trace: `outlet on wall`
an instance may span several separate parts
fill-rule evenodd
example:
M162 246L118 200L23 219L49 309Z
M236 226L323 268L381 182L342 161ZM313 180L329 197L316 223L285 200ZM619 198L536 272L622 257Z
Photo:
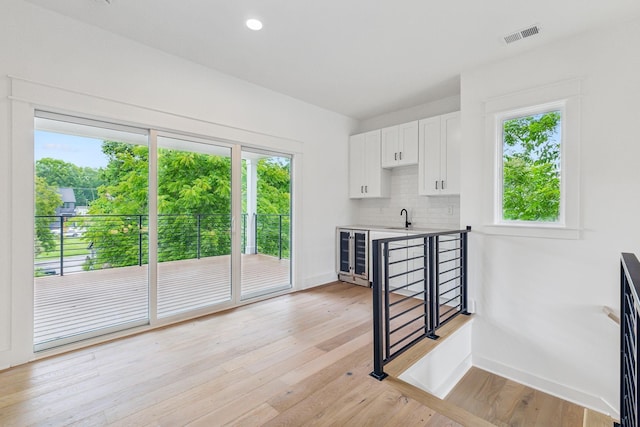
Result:
M453 215L453 210L454 210L453 206L448 206L447 210L447 214L449 215Z

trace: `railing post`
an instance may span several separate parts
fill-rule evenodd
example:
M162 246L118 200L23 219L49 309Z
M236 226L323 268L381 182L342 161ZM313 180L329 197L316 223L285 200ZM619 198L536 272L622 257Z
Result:
M467 232L461 233L461 300L461 313L466 315L470 314L468 310L468 294L467 271L468 268L467 263L467 246L468 231L470 230L470 226L467 226Z
M282 259L282 216L280 213L279 218L279 259Z
M423 241L423 270L422 274L423 282L423 292L424 314L424 320L425 326L424 328L425 336L429 336L431 331L430 330L430 301L429 297L430 293L430 280L429 251L429 238L424 236Z
M64 218L61 214L60 217L60 276L64 276Z
M382 323L383 319L382 308L382 289L380 265L380 245L378 240L372 241L373 261L374 270L373 275L373 338L374 360L374 370L369 374L373 377L379 380L383 380L387 375L383 370L383 350Z
M197 259L201 259L201 214L197 214L197 243L197 249L196 247L197 255L196 253Z
M142 215L138 215L138 225L139 235L138 242L139 258L138 262L139 266L143 266L143 236L142 232L143 222L143 217Z
M257 213L255 213L253 214L254 218L254 233L255 243L254 254L258 254L258 218Z
M438 236L429 236L428 239L429 267L429 285L428 283L429 293L428 297L429 301L429 331L427 336L432 339L440 338L434 333L438 325L438 303L439 305L437 288L438 270L437 266L438 260L438 247L437 242Z

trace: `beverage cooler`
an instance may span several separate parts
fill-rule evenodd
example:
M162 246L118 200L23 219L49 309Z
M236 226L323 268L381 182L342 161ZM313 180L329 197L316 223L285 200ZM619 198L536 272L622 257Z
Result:
M337 245L337 265L338 279L347 282L369 287L370 285L368 274L368 267L369 257L368 253L369 237L369 231L356 229L338 228L336 237Z

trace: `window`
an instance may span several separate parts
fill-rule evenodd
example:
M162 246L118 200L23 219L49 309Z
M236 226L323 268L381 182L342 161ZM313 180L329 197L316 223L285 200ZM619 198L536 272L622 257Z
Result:
M580 80L571 80L509 94L485 101L486 139L487 159L493 166L493 172L486 175L487 189L492 191L485 194L494 200L486 205L485 233L494 234L535 237L579 239L580 125Z
M563 224L564 220L562 212L562 124L563 110L562 106L535 108L531 113L501 116L500 167L501 189L498 193L500 206L496 211L499 215L496 222L518 222Z

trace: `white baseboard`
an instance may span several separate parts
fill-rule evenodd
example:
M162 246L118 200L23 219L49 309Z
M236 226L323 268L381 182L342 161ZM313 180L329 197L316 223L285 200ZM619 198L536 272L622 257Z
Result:
M503 364L499 362L474 355L472 360L473 365L481 369L512 380L525 385L592 410L608 415L619 420L619 411L603 398L584 392L536 375Z

